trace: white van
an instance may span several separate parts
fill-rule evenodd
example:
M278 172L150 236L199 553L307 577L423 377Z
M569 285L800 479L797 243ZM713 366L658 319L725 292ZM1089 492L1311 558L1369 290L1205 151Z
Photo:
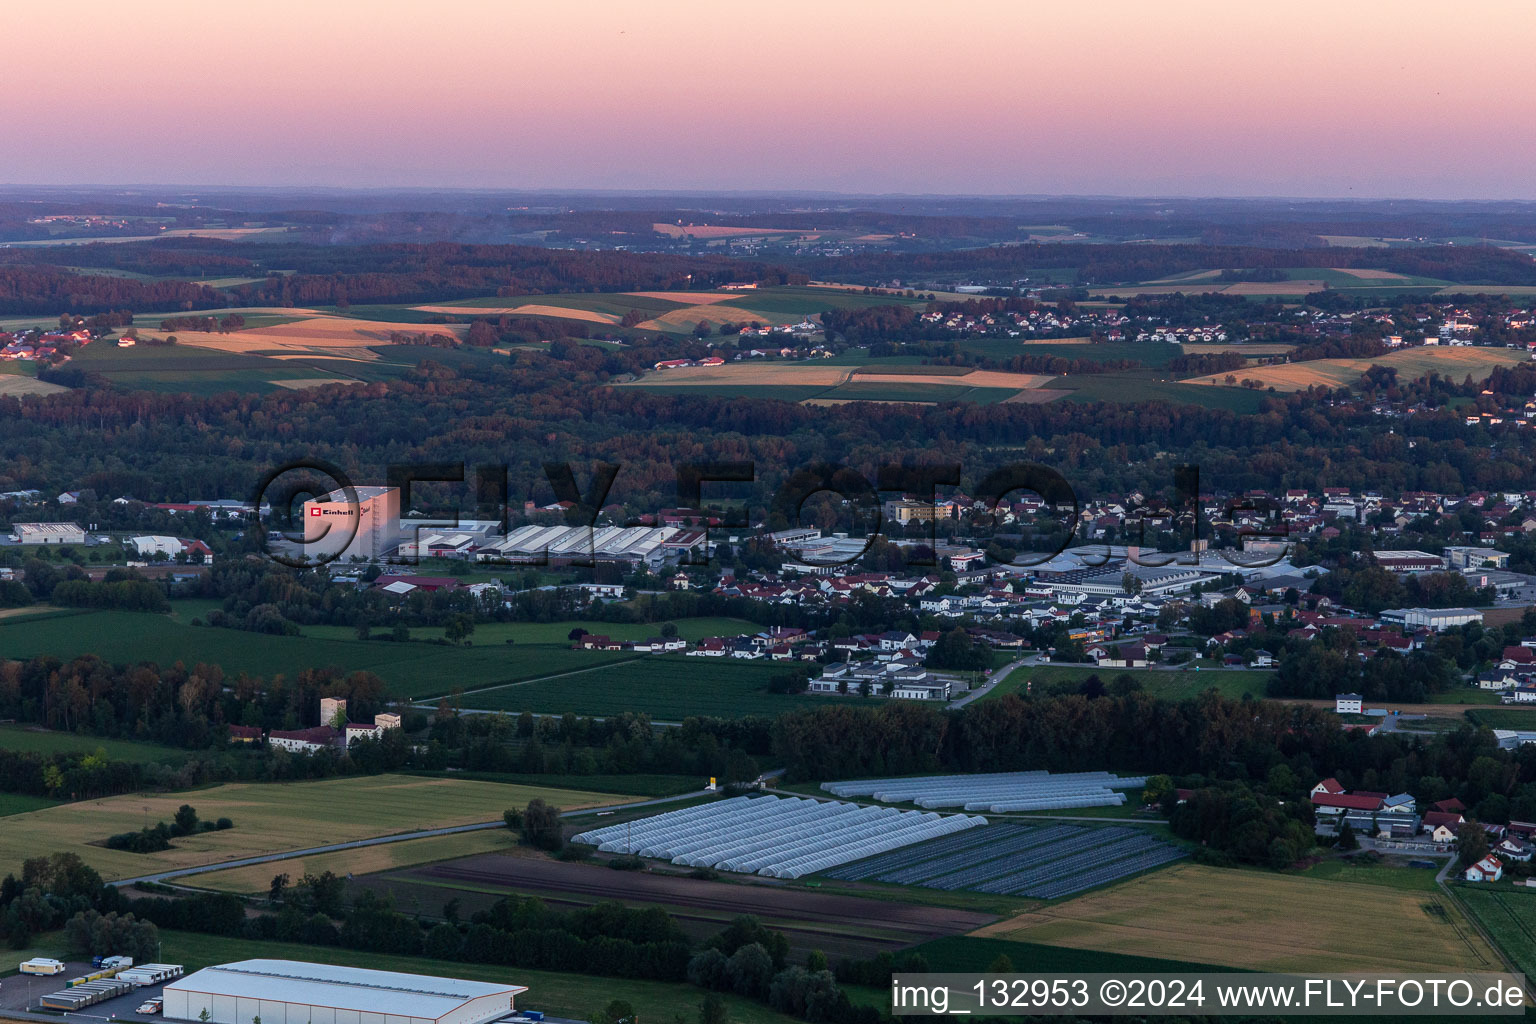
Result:
M19 965L20 972L24 974L47 975L54 975L62 973L66 970L66 965L59 960L44 958L35 958L24 962Z

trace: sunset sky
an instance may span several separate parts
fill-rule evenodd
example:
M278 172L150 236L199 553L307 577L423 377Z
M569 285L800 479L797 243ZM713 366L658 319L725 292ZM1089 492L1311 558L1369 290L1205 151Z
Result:
M670 189L811 189L856 192L1243 195L1536 199L1536 4L1525 2L1142 2L780 0L770 5L712 1L281 0L236 4L191 0L54 0L6 4L0 86L0 182Z

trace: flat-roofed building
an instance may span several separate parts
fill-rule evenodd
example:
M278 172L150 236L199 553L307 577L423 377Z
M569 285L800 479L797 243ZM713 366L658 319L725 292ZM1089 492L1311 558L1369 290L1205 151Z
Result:
M12 527L12 537L15 542L24 545L47 545L84 544L86 537L84 529L76 523L15 523Z
M310 560L381 559L395 550L405 536L400 519L400 497L398 487L357 486L350 493L344 489L334 490L322 498L306 501L303 506L304 540L301 549Z
M264 1024L484 1024L512 1013L516 996L527 990L526 986L484 982L284 960L255 959L204 968L163 988L163 1015L168 1019L205 1021L209 1024L247 1024L258 1017Z

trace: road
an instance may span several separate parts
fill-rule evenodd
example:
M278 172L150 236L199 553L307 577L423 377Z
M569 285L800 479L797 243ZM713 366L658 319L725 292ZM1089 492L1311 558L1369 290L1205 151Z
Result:
M982 685L971 690L966 694L950 702L948 706L952 708L962 707L986 695L999 683L1018 668L1036 663L1032 656L1018 659L999 669L993 671Z
M418 831L289 851L178 869L113 881L113 886L124 887L144 882L164 882L210 872L259 864L270 863L301 857L405 841L504 827L504 821L499 820ZM667 804L710 794L710 790L702 789L689 793L609 806L585 808L563 812L562 817L567 818Z

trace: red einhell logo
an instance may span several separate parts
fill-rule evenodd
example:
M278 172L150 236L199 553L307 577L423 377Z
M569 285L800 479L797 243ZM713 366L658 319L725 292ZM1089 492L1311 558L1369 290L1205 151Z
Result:
M349 516L356 515L357 511L355 508L347 507L310 506L309 511L310 517L331 516Z

